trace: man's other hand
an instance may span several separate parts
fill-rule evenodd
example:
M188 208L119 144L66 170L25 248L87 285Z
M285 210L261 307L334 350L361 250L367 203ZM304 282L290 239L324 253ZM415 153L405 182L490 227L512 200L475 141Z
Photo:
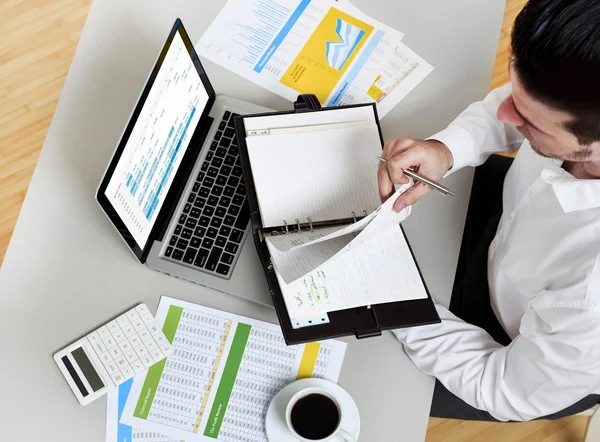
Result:
M440 181L453 164L453 157L446 145L439 141L433 140L424 141L405 137L388 142L385 146L381 157L386 159L388 164L380 162L378 173L379 190L382 202L388 199L394 192L394 184L401 184L408 183L409 179L402 171L408 168L412 168L420 174L434 181ZM398 212L414 203L428 193L431 189L418 182L394 202L394 210Z

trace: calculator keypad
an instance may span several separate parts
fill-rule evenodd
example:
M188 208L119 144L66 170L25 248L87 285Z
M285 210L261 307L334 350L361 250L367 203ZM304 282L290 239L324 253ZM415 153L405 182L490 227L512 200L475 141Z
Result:
M145 305L140 304L87 336L88 341L107 371L113 382L117 386L170 355L171 347L161 330L156 324L154 318Z

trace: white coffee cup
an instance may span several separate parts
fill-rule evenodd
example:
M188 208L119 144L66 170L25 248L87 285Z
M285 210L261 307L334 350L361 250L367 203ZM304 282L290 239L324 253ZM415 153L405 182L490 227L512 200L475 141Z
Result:
M337 398L332 392L326 389L317 387L308 387L296 393L290 400L287 405L285 414L287 426L290 432L298 441L305 442L320 442L339 441L340 439L347 442L356 442L355 438L343 429L340 426L343 419L343 411ZM336 405L339 414L339 418L337 426L331 434L321 439L306 439L297 433L292 424L291 416L294 405L301 399L312 394L319 394L327 397Z

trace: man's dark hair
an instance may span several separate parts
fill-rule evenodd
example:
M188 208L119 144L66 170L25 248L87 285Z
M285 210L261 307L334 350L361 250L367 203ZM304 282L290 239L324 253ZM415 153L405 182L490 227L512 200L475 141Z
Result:
M552 108L570 113L574 118L564 126L574 134L582 145L587 145L600 140L600 0L530 0L516 19L512 33L512 63L522 84L529 94Z

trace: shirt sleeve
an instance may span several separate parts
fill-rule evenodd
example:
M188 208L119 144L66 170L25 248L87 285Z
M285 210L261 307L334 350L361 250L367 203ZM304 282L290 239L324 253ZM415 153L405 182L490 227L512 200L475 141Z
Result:
M451 151L454 160L453 167L448 173L455 171L465 166L476 166L484 163L492 153L503 152L515 152L525 139L514 126L500 122L496 116L499 105L512 93L512 84L509 83L489 93L483 101L473 103L463 112L444 130L428 138L443 142Z
M496 343L485 330L462 321L441 305L436 306L442 322L435 325L397 330L393 332L403 344L410 359L422 371L437 378L451 392L475 408L487 411L498 420L526 421L558 412L597 391L600 386L600 351L597 340L600 335L600 320L598 312L582 309L577 306L563 304L555 307L545 307L539 310L531 309L524 315L520 328L520 334L506 347Z

